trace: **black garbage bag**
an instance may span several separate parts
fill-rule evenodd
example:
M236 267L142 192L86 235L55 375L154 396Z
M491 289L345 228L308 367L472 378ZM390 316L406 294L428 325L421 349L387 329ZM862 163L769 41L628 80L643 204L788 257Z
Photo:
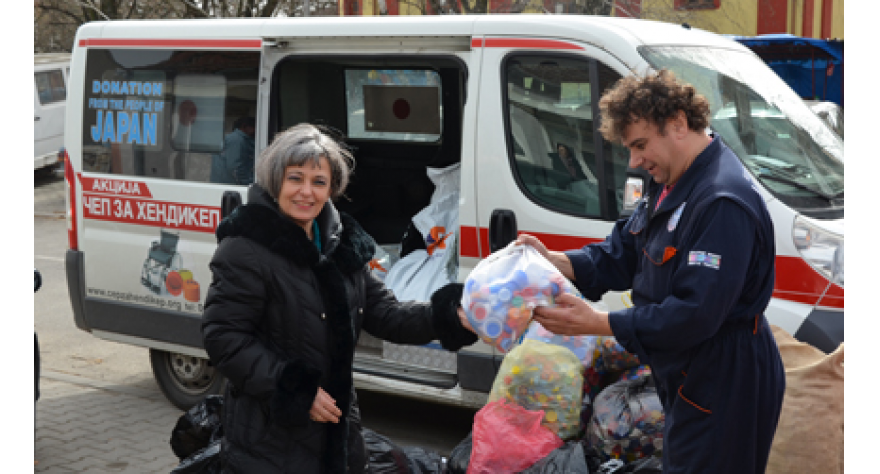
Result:
M409 462L407 457L401 448L394 443L387 437L367 428L363 428L362 435L365 443L369 461L369 468L367 472L370 474L410 474Z
M207 447L197 451L190 456L182 460L180 464L170 472L173 474L221 474L220 457L221 440L217 439L207 445Z
M628 464L639 459L662 456L665 417L659 397L651 375L642 373L629 380L621 380L605 387L593 401L593 416L586 430L586 438L588 443L603 455L605 460L617 458L624 460Z
M419 447L401 447L397 445L387 437L365 427L362 432L366 447L369 460L368 474L446 474L446 464L444 458L438 453Z
M402 449L408 461L411 474L446 474L446 459L438 453L419 447L411 447L405 446Z
M172 431L170 442L172 450L177 457L182 460L207 447L214 441L222 437L221 413L223 402L222 395L210 395L194 406L180 417Z
M548 455L527 469L521 472L521 474L562 474L566 473L577 474L591 474L586 458L583 444L578 441L570 441L561 447L554 450Z
M472 431L454 448L450 454L450 457L447 463L447 474L466 474L470 461L473 444L472 435Z
M637 460L627 465L623 472L625 474L662 474L662 463L661 459L654 457L645 458Z

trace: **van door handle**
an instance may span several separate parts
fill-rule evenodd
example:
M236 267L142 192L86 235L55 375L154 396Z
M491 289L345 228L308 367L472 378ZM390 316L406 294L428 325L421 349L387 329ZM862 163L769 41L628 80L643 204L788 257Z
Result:
M221 200L221 220L230 214L238 207L242 204L242 201L240 193L236 191L228 190L223 193Z
M518 234L517 224L515 214L513 211L506 209L494 209L491 215L489 226L489 237L490 251L494 252L505 247L516 239Z
M34 119L34 121L39 121L40 119L40 117L39 116L35 116Z

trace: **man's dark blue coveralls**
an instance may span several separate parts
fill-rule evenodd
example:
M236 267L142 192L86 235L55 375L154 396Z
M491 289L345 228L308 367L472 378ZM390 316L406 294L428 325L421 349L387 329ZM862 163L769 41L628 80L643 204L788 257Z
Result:
M665 414L663 473L747 474L764 472L781 408L785 386L784 370L775 340L763 315L773 292L775 249L773 227L765 204L735 154L716 136L685 172L655 211L662 184L650 183L647 197L628 220L618 222L604 242L566 252L573 267L578 289L589 299L598 300L606 291L632 289L633 308L610 312L609 323L617 341L651 367Z

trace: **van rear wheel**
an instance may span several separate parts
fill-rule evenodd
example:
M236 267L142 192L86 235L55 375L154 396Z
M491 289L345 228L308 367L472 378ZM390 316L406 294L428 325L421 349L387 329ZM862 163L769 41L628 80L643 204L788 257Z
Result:
M169 352L150 348L150 362L155 379L160 389L169 401L177 408L186 411L209 395L221 394L225 384L225 380L222 376L211 364L209 360L184 354Z

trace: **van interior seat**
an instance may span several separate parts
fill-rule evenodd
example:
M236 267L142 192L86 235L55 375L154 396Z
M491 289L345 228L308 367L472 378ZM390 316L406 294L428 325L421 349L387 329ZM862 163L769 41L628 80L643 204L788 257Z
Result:
M525 156L532 165L547 168L553 168L548 153L554 152L554 147L544 126L541 122L519 105L511 102L510 109L510 119L511 131L514 139L524 151Z

